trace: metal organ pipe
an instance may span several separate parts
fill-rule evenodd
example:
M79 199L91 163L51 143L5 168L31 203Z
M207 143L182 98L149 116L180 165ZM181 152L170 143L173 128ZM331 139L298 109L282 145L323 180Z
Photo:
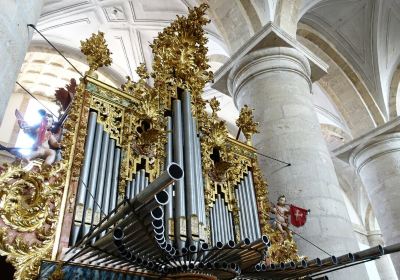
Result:
M243 181L242 180L239 186L239 194L241 198L241 214L243 217L243 228L245 236L243 237L253 240L250 229L248 225L248 222L250 219L249 213L247 208L248 208L246 199L245 198L245 191L244 193L245 186Z
M118 188L119 172L120 166L121 152L120 148L116 148L114 153L114 163L113 167L112 180L110 198L110 204L109 209L111 209L111 210L115 208L117 204L118 194Z
M173 158L176 163L181 166L184 166L184 159L182 147L183 147L183 134L181 104L181 100L173 100L173 105L172 103L173 111ZM178 243L179 250L182 248L181 235L181 220L185 218L185 180L179 180L175 182L175 198L174 202L175 210L175 237ZM186 228L184 230L186 233Z
M91 161L90 173L89 182L87 186L87 190L86 195L82 221L80 232L83 236L89 232L90 226L86 225L86 217L88 213L88 209L94 210L93 208L94 204L94 200L93 196L96 192L98 172L99 170L99 165L101 150L102 139L103 131L103 124L96 123L96 128L94 144ZM90 223L91 225L91 220Z
M194 149L193 144L194 142L192 114L191 107L191 97L189 91L183 91L182 96L182 111L183 123L184 131L183 129L184 143L184 166L187 173L184 179L185 180L186 196L185 194L186 210L186 218L187 236L190 241L192 240L192 228L193 230L192 219L194 217L198 217L197 212L197 194L195 190L196 186L194 154Z
M235 190L235 193L239 210L239 224L240 238L243 239L245 238L244 233L244 224L242 212L242 205L241 198L239 194L239 190L237 187Z
M80 174L80 179L78 187L76 202L75 213L75 220L76 216L77 206L81 205L84 207L86 191L85 185L87 185L89 176L90 169L90 165L92 154L94 138L95 130L96 126L97 112L90 112L89 115L87 134L85 142L85 148L84 146L85 151L83 163ZM75 221L72 230L70 245L74 245L78 237L78 233L81 226L75 224L75 222L83 222L82 221Z
M145 171L146 170L142 169L140 171L140 186L139 190L140 189L139 193L144 190L146 182L145 184L145 181L146 177L145 176Z
M165 207L165 221L166 229L165 234L167 238L170 231L170 220L172 220L174 216L173 213L173 187L171 184L166 190L170 198L168 203ZM167 117L167 141L165 150L166 150L165 166L168 166L172 161L173 150L172 129L172 121L171 117Z
M95 200L94 202L91 220L91 226L92 226L101 220L101 214L103 210L101 204L103 198L104 188L105 175L108 156L108 154L109 136L107 132L103 131L102 141L101 148L101 154L98 174L97 181L97 187L96 192L95 194L93 193L95 196ZM99 218L96 222L96 213L98 213Z
M228 211L228 218L230 237L229 239L231 240L235 240L234 227L233 228L232 216L232 212Z
M221 215L219 218L222 224L223 242L223 243L227 243L227 242L229 239L228 232L228 228L227 223L228 225L227 213L225 205L224 199L221 198L220 202L221 206Z
M105 186L104 191L105 195L103 196L102 205L103 210L105 214L108 214L112 209L109 208L110 201L111 187L112 177L112 173L114 161L115 145L115 141L114 139L110 139L108 150L108 157L106 171Z
M159 203L157 200L157 198L162 190L175 181L183 177L183 171L179 165L173 163L168 166L166 171L165 171L134 198L130 200L130 202L124 205L113 215L106 221L99 226L87 239L92 239L97 237L102 232L107 229L112 225L118 222L118 226L122 227L127 225L130 220L132 210L139 211L140 209L145 208L145 212L150 210L149 205L153 205L155 209ZM161 199L166 196L168 199L168 195L165 191L164 194L160 197ZM124 221L120 221L120 220L125 217Z
M216 206L216 213L215 220L217 227L217 233L218 235L217 242L223 242L223 229L220 217L221 217L222 213L222 209L221 205L220 194L218 194L217 199L215 204Z
M254 213L254 223L255 233L257 237L261 236L261 234L259 222L258 210L256 200L255 191L253 181L253 176L251 171L248 171L248 175L247 177L249 186L250 194L252 202L252 209Z
M247 174L244 178L243 187L244 201L245 201L247 218L246 222L246 226L249 230L249 235L250 240L254 241L256 238L256 236L253 224L252 202L250 196L249 187L247 178Z
M132 198L136 196L135 191L136 179L133 179L131 182L130 187L131 185L130 192L130 198Z
M194 140L194 151L196 163L195 165L196 167L196 173L197 189L198 197L197 195L198 205L199 225L204 228L206 225L205 204L204 197L203 174L202 170L201 149L200 139L198 135L197 119L193 118Z
M140 171L137 171L135 177L134 192L134 197L138 194L140 190L139 191L140 177Z
M215 205L213 207L209 209L210 214L209 218L210 216L211 232L211 244L215 245L216 243L216 226L214 221L215 215L214 213Z

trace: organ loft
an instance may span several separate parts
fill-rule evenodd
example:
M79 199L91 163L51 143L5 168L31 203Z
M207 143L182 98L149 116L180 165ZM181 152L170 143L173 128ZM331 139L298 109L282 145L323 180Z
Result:
M44 39L55 54L78 77L70 76L51 95L52 105L45 104L21 83L16 84L39 104L36 109L11 108L13 119L21 135L32 142L27 151L17 145L1 145L1 149L11 159L0 166L0 255L4 257L0 265L11 270L15 280L36 279L322 279L379 279L396 279L400 239L392 238L385 243L362 247L355 242L328 149L321 136L321 131L310 97L311 85L327 73L327 65L310 50L296 41L283 25L269 23L233 53L229 59L213 73L207 27L212 24L208 12L216 1L205 3L190 6L186 14L177 16L157 33L148 46L150 61L139 64L134 73L124 73L125 81L119 86L103 72L114 64L115 45L108 41L107 30L93 32L86 38L80 38L80 57L85 58L82 71L47 38L45 28L39 28L31 21L25 26L28 31ZM238 111L234 120L230 122L223 118L222 98L205 98L206 88L232 96ZM335 150L337 158L367 165L363 152L365 141L359 147L343 145ZM108 10L104 10L109 17L123 21L119 7ZM288 1L280 1L281 8L289 6ZM389 129L396 130L396 124L388 123ZM136 1L129 1L133 10ZM38 116L35 124L31 116Z

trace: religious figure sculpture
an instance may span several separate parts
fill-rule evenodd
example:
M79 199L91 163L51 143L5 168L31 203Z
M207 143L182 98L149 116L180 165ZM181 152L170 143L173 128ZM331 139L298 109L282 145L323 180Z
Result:
M290 209L287 207L286 202L286 198L284 195L280 195L277 200L277 204L272 206L271 212L275 215L274 226L281 232L284 239L285 239L290 235L289 222Z
M42 118L39 124L34 126L29 126L23 118L22 114L16 109L15 114L18 120L18 123L21 129L35 140L33 147L33 152L24 159L29 161L38 158L44 159L44 164L50 165L54 163L56 159L56 149L60 148L60 144L51 130L54 122L52 115L48 114L42 109L38 111Z

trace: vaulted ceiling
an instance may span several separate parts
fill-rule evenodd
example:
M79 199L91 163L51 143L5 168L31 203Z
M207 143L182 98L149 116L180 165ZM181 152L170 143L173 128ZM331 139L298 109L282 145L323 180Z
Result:
M113 63L112 68L118 73L123 76L127 75L136 77L135 70L139 63L144 62L150 67L152 58L149 45L161 30L179 15L187 14L187 7L192 7L198 3L191 0L138 0L131 1L121 0L70 0L66 1L52 0L45 0L44 5L38 27L43 33L48 38L62 49L70 49L79 50L80 41L87 38L94 32L100 30L105 33L107 41L112 52ZM210 23L206 28L209 41L208 46L211 54L215 57L217 62L219 56L226 56L225 46L214 24ZM35 36L34 40L41 41L41 37Z
M387 119L389 106L389 92L392 76L399 62L400 52L400 1L395 0L323 0L321 1L309 1L308 9L302 17L300 21L305 23L313 28L324 36L341 53L360 76L385 117Z
M326 45L337 52L339 62L326 54L320 53L329 59L333 73L340 74L347 81L339 84L348 84L347 90L329 101L338 107L338 115L329 122L325 122L328 126L337 124L336 118L341 118L346 125L339 128L353 136L364 133L364 129L352 130L352 121L343 117L344 112L350 112L355 105L345 103L358 99L359 106L364 106L364 119L371 118L371 124L365 125L365 130L381 123L389 118L389 114L396 114L395 105L400 72L399 68L400 50L400 0L128 0L44 0L44 7L37 27L62 50L78 57L80 41L90 36L91 32L104 31L113 55L112 76L121 83L126 75L136 77L134 70L140 62L145 62L150 68L152 58L149 46L155 36L178 15L187 14L187 8L206 2L210 5L209 14L212 21L206 28L208 39L209 55L213 71L220 67L228 56L240 47L269 21L277 21L282 15L282 11L291 5L290 15L297 15L298 21L320 36ZM206 97L217 96L227 109L227 114L223 109L222 114L229 118L234 116L232 103L227 97L207 89ZM44 44L40 36L34 36L34 44ZM340 90L331 87L317 92L332 92ZM322 104L316 104L321 114ZM320 86L329 85L325 79ZM393 75L398 77L393 84ZM324 116L319 119L328 120ZM329 106L325 105L325 112ZM320 47L315 41L315 46Z

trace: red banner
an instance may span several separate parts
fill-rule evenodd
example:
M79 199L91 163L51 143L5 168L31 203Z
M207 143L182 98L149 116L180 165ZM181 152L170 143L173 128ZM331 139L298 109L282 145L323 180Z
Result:
M292 205L290 205L290 213L291 217L290 220L292 225L296 227L300 227L304 225L306 223L307 213L308 215L308 210Z

